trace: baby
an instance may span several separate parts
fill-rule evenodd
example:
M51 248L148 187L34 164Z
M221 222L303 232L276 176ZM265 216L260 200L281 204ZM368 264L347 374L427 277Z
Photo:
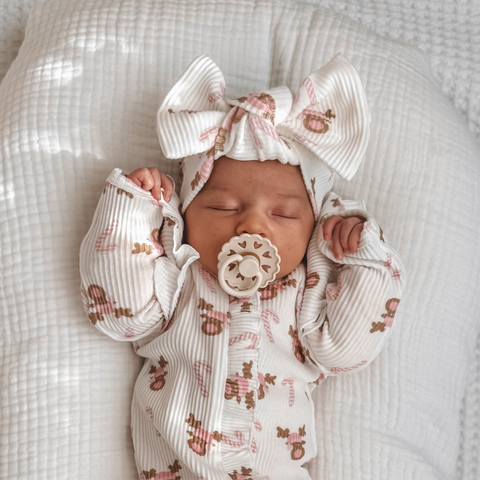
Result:
M356 71L344 57L339 55L306 79L294 99L285 86L233 100L224 98L225 81L218 67L206 56L194 61L167 96L158 113L158 134L166 158L182 158L180 199L175 193L173 179L153 168L141 168L126 176L118 168L109 176L91 228L81 247L82 292L85 308L93 325L116 340L130 340L145 362L135 386L132 410L132 435L140 479L237 480L299 480L311 478L304 465L317 455L312 389L328 377L362 370L376 357L388 339L406 279L400 258L387 242L380 227L359 202L345 201L331 192L334 172L350 180L364 156L369 134L369 118L366 96ZM253 250L265 245L267 285L247 295L226 288L219 272L219 252L242 245L245 234L253 235Z

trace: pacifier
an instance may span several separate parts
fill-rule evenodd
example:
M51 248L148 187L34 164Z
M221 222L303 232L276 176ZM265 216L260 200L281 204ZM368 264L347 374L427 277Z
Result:
M275 279L276 275L280 270L280 257L277 249L268 239L256 234L243 234L234 237L224 244L218 256L218 278L220 285L225 292L238 298L251 296L260 288L264 288Z

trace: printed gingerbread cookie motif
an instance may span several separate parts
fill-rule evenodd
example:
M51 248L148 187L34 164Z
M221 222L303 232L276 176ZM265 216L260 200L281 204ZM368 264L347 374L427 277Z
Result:
M379 225L380 236L381 237L379 237L382 242L385 243L385 240L383 236L383 231L381 227Z
M272 283L268 285L263 289L259 289L260 293L260 300L269 300L275 298L280 293L286 290L287 287L292 287L296 288L297 283L295 279L291 279L287 276L281 280Z
M137 242L134 243L134 248L131 253L134 254L147 253L145 254L149 255L154 252L153 251L153 246L145 243L140 244Z
M305 289L309 289L313 288L318 284L320 280L320 275L316 272L307 272L306 280L305 285Z
M306 442L301 438L306 435L305 424L303 427L299 428L298 433L294 432L290 433L289 429L282 429L281 427L277 427L277 438L286 438L287 442L286 443L291 456L291 460L300 460L305 455L305 451L303 446Z
M266 93L262 93L258 94L249 94L248 97L242 97L236 100L240 103L247 102L262 113L259 114L264 118L268 120L274 125L275 121L276 107L274 98L270 95Z
M331 199L332 205L334 207L338 207L338 211L344 211L345 209L345 208L344 204L342 204L339 197L338 197L334 199Z
M234 297L230 295L229 298L229 304L241 304L241 313L251 313L251 309L249 308L254 304L250 303L250 297L242 297L240 298Z
M163 247L160 243L159 238L160 230L161 229L157 228L152 230L152 231L147 239L151 243L157 254L161 256L165 255L165 252Z
M89 318L94 326L99 321L103 321L104 319L103 314L114 314L115 318L120 318L122 316L129 317L127 318L133 317L129 308L116 308L116 301L108 297L104 289L97 285L93 284L88 287L87 292L88 297L94 302L92 303L87 303L86 306L94 309L94 312L89 313Z
M218 152L223 152L224 150L224 145L226 141L226 136L228 132L228 130L222 127L221 126L218 130L217 137L216 135L215 141L211 149L207 152L206 157L209 158L214 158Z
M214 310L214 306L202 298L199 299L199 304L197 308L206 312L199 315L206 320L202 324L202 331L205 335L212 336L218 335L222 332L224 327L228 327L230 316L229 311L227 314Z
M381 315L384 320L383 322L372 322L372 328L369 333L373 333L377 331L384 332L386 327L391 327L393 323L393 320L399 305L400 299L396 298L392 298L387 301L385 307L386 311L387 312Z
M227 400L236 399L239 405L243 398L247 409L254 408L255 404L254 397L254 390L248 391L249 387L248 379L252 379L251 369L253 365L253 360L248 363L244 361L243 365L242 376L237 373L226 380L225 389L225 397Z
M200 173L197 171L195 174L195 176L191 183L191 188L193 192L200 182L201 178Z
M229 475L232 479L233 480L251 480L252 478L252 469L250 468L246 468L242 466L241 469L241 473L240 473L236 470L234 470L232 474L231 472Z
M158 474L154 468L149 471L142 471L145 480L151 480L149 479L158 480L181 480L181 476L177 475L182 467L181 466L178 460L175 460L173 464L168 466L169 471L163 472L158 472Z
M164 387L165 383L165 378L168 373L169 372L165 369L169 362L161 355L158 364L159 366L152 365L149 372L150 378L150 389L154 391L159 391Z
M211 450L212 447L215 447L214 440L220 443L222 436L217 430L211 433L201 427L202 423L200 420L195 420L193 413L190 413L190 417L184 421L193 429L193 431L187 430L188 435L192 436L187 442L189 447L200 456L205 456L207 452Z
M301 363L305 363L308 356L309 358L309 351L303 347L298 337L298 330L293 328L294 327L290 325L288 334L292 337L293 341L293 347L295 356Z
M173 220L169 217L164 217L164 226L169 227L173 227L175 225L175 221Z
M303 124L305 128L309 131L313 133L320 134L326 134L329 130L329 126L332 122L332 119L337 118L330 108L324 113L316 111L305 109L301 113L297 118L299 119L303 119Z
M134 198L134 195L131 193L126 191L126 190L119 188L117 188L117 194L121 195L124 194L129 198L132 199Z
M269 389L269 385L275 385L275 381L277 377L276 375L272 376L272 375L268 373L264 375L258 371L259 387L257 390L257 396L258 400L265 398L265 394L268 393Z

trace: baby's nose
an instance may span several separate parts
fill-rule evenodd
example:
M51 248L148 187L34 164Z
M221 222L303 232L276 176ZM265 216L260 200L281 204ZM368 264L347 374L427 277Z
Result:
M246 233L251 234L257 234L263 237L268 237L268 220L266 217L266 215L258 211L248 211L243 213L240 218L236 230L236 234L239 235Z

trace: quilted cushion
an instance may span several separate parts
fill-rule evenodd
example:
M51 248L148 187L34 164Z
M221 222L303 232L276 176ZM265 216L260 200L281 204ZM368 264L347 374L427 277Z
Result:
M405 261L410 281L399 311L392 340L371 367L356 375L329 379L316 390L318 457L309 467L314 480L438 479L453 478L459 443L462 400L477 331L479 251L479 150L464 121L439 90L424 53L376 35L356 22L305 2L265 0L174 1L136 0L47 0L33 9L20 53L0 87L1 170L0 197L2 307L0 412L1 424L0 478L74 479L101 478L131 479L137 477L129 434L129 413L132 390L141 362L127 343L115 343L92 328L84 314L79 293L78 250L87 231L107 174L116 166L128 172L140 166L156 166L176 177L177 164L163 160L156 135L156 111L167 91L193 58L203 53L213 58L225 74L230 98L286 83L294 92L306 76L341 51L356 67L366 88L373 119L371 138L366 158L351 183L337 179L334 189L345 198L363 199Z

